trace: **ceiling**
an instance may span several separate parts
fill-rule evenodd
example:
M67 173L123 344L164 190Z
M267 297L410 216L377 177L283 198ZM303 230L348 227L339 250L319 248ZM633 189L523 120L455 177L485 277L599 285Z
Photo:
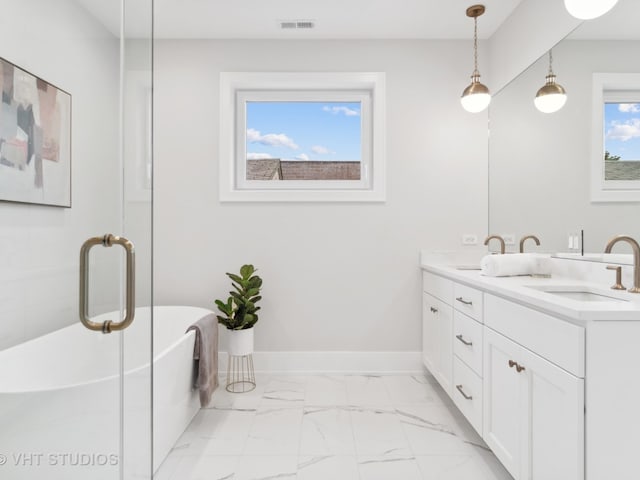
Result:
M155 0L155 38L190 39L428 39L468 39L473 37L473 21L464 14L467 7L473 4L473 0ZM479 39L489 38L522 0L482 0L487 12L478 21ZM149 10L150 0L127 0L125 21L127 37L148 37L150 20ZM119 2L100 0L74 0L84 7L118 37L120 20ZM282 30L279 23L284 20L311 20L316 24L313 29Z

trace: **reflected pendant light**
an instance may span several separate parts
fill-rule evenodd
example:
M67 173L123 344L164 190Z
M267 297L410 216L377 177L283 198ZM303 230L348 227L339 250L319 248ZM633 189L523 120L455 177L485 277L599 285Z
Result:
M567 101L567 97L565 89L560 85L556 83L556 75L553 73L552 66L553 59L551 50L549 50L549 70L546 79L545 85L539 89L534 100L534 104L538 110L544 113L552 113L561 109Z
M484 84L480 83L480 74L478 70L477 53L477 18L485 12L485 5L473 5L466 10L466 15L474 20L474 70L471 77L472 81L470 85L466 87L462 94L461 101L463 108L469 112L474 113L481 112L487 108L491 100L491 96L489 90Z
M568 12L574 17L583 20L588 20L596 18L606 13L615 6L618 0L564 0L565 6Z

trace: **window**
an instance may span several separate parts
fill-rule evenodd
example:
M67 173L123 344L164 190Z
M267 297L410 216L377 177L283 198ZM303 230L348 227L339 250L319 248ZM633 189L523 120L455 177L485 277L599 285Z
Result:
M593 133L591 179L592 201L601 202L615 201L634 202L640 201L640 74L594 74L593 91Z
M225 201L384 201L384 73L221 73L220 200Z

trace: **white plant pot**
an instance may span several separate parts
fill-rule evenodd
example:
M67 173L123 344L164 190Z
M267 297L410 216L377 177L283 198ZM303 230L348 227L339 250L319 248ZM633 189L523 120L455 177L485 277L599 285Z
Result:
M252 354L254 350L254 336L253 327L248 329L240 330L228 330L228 351L229 355L238 356L243 356Z

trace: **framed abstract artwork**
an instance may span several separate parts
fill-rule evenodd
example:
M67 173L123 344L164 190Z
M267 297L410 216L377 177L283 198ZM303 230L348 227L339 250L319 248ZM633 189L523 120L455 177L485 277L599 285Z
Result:
M9 62L0 57L0 89L2 93L0 108L0 200L5 201L67 207L71 207L71 95L64 91Z

